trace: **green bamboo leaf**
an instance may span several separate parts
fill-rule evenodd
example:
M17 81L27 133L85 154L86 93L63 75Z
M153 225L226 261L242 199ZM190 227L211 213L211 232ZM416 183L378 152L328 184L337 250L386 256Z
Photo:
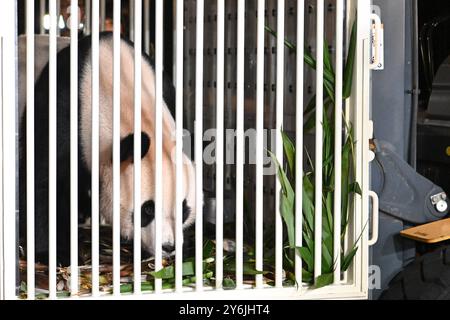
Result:
M315 109L314 112L310 114L311 115L307 118L305 123L303 127L305 132L308 133L313 129L315 128L315 122L316 120Z
M243 274L246 275L251 275L266 274L269 272L265 271L260 271L255 268L255 264L254 262L244 261L243 265L242 266ZM234 259L225 265L224 263L224 271L228 273L232 273L236 272L236 267Z
M346 99L350 97L353 83L354 62L356 54L357 34L357 21L355 20L352 27L351 35L350 39L348 55L344 71L343 95L343 99Z
M324 88L327 95L334 104L335 101L335 91L334 86L327 81L324 81Z
M27 283L23 281L22 281L19 288L19 292L24 293L28 292L27 291Z
M329 285L333 283L333 273L326 273L328 274L323 274L316 278L315 284L315 288L321 288Z
M174 266L167 266L158 271L154 271L149 273L154 277L158 279L170 279L175 277L175 273Z
M234 281L235 280L233 280L229 278L224 278L223 281L223 288L226 289L231 289L236 287L236 285Z
M317 65L316 62L308 48L305 45L304 54L304 61L311 69L316 70ZM333 88L334 88L335 78L334 71L327 68L326 64L324 64L324 75L323 73L324 78L324 82L328 82L329 85Z
M332 233L333 227L333 193L329 192L327 192L325 198L325 205L326 221L326 226L330 232L331 233Z
M330 161L334 158L334 131L332 130L330 122L328 118L328 111L330 107L331 103L327 102L325 106L325 111L323 117L323 160L324 158L323 165L323 180L325 185L329 184L332 177L333 169L334 164Z
M341 204L342 212L341 210L342 219L342 223L341 227L344 232L347 228L348 222L348 215L349 193L349 180L351 165L350 167L351 151L351 139L347 139L342 149L342 176L341 189L342 193L341 200Z
M316 102L316 95L313 95L306 106L304 110L304 116L308 116L307 115L315 110Z
M302 270L302 281L306 283L311 283L313 280L313 276L312 272L308 272L307 270L303 269Z
M190 276L195 274L195 266L194 262L188 261L187 261L182 264L182 268L183 276Z
M294 207L295 193L288 178L286 174L282 168L276 157L273 153L269 151L269 153L277 166L278 178L282 187L282 191L280 201L280 207L279 209L282 217L285 223L288 233L289 246L294 248L295 244L295 228Z
M304 217L308 227L311 229L309 230L314 230L314 214L315 210L314 203L314 187L311 182L308 175L304 175L303 180L303 194L302 192L303 197L302 208Z
M312 254L307 247L297 247L296 249L300 255L302 259L303 259L307 266L307 271L312 272L313 272L314 268L314 259Z
M304 231L302 240L303 240L307 247L310 252L313 252L314 248L314 241L311 236L307 233L306 234Z
M149 273L154 277L158 279L171 279L175 278L175 270L173 265L172 265L165 267L158 271L155 271ZM194 262L190 261L185 261L182 266L183 272L183 276L187 276L194 275L195 273L195 267Z
M329 48L326 39L324 39L324 87L327 94L333 103L334 103L335 99L335 89L334 85L335 81L335 75L331 59L329 52ZM325 70L326 70L331 74L331 78L334 81L329 81L330 79L326 79L325 76Z
M203 259L206 259L213 256L214 247L214 243L210 240L208 239L204 241L203 248Z
M331 78L335 79L335 75L332 61L329 50L329 47L326 39L325 38L323 43L324 47L324 68L330 71L330 73L334 76Z
M346 256L345 254L344 256L341 263L341 269L342 271L346 271L348 269L352 262L354 257L357 252L358 248L357 246L354 246L349 252Z
M121 284L120 287L120 292L123 293L129 293L133 291L133 285L131 284Z
M362 191L360 186L358 182L352 182L354 183L350 184L349 189L350 192L355 193L359 195L362 195Z
M315 128L316 113L315 112L315 104L314 105L314 109L309 114L306 118L306 120L303 127L305 132L308 132L314 128ZM330 106L332 105L332 102L328 96L326 97L325 97L323 102L324 108L324 115L328 114ZM315 99L314 102L315 103Z
M296 45L287 39L285 39L284 42L285 46L289 48L291 50L295 52L296 50ZM268 26L265 26L265 30L270 33L270 34L276 38L277 36L277 35L276 31L275 31Z
M316 61L313 57L311 53L305 45L304 52L304 62L310 67L315 70L316 70ZM327 67L327 63L324 66L324 80L328 81L332 88L334 88L335 77L332 68ZM297 47L294 43L287 39L285 39L284 42L285 46L289 48L291 51L296 52ZM276 38L278 33L268 26L265 26L265 30L270 33L270 34Z
M123 293L131 293L134 291L133 288L134 287L132 283L129 283L125 284L121 284L120 287L120 292ZM141 285L141 291L152 291L154 290L154 286L153 283L149 282L142 282Z
M295 147L292 141L287 134L283 131L281 131L284 149L284 150L287 160L290 172L293 176L295 173Z
M333 270L333 265L332 250L332 248L330 253L330 249L323 241L322 246L322 273L326 273L334 271Z

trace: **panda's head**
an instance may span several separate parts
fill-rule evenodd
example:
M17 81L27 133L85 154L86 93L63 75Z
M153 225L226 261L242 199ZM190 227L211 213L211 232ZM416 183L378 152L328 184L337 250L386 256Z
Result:
M141 135L141 224L142 249L151 255L154 255L155 245L155 160L155 145L152 141L151 134L143 131ZM172 158L174 143L168 142L169 137L165 135L162 151L162 173L163 179L159 185L162 189L162 243L163 255L167 256L173 253L175 245L176 199L176 185L180 180L176 178L175 163ZM134 175L134 163L133 159L134 149L134 134L131 133L121 139L120 151L121 169L121 236L126 239L132 239L134 234L134 199L133 195ZM191 161L183 153L183 189L182 202L183 210L183 229L189 226L195 221L195 170Z
M133 47L122 40L121 47L120 118L120 218L121 236L130 241L134 235L134 161L134 56ZM141 225L142 249L153 256L155 249L155 178L156 152L154 135L155 127L155 76L152 65L144 58L142 64L141 144ZM112 36L102 36L100 46L100 134L100 179L101 183L100 202L100 212L105 223L113 224L113 180L112 160L113 142L113 83L111 75L113 74L113 43ZM176 177L176 168L173 156L176 144L174 138L176 124L165 99L161 105L162 113L162 130L163 134L162 153L162 181L158 184L162 190L162 242L164 254L169 255L174 251L176 215L176 187L182 177ZM88 56L86 66L81 73L80 90L80 132L82 149L87 168L91 168L91 133L92 116L91 103L92 75L90 66L91 60ZM183 192L181 196L183 209L183 224L184 228L194 223L196 206L195 199L195 172L194 165L187 156L183 154Z

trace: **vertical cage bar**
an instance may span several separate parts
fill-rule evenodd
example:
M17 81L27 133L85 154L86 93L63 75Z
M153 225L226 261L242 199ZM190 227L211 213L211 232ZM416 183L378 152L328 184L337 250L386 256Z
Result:
M316 49L317 53L316 62L316 118L315 127L316 129L315 140L316 147L315 154L315 229L314 233L315 237L314 262L314 278L316 279L321 275L322 255L321 251L322 245L322 184L323 186L322 179L323 174L322 170L323 160L323 128L322 124L323 118L323 92L324 54L324 0L317 0L316 43Z
M333 260L335 264L334 275L334 283L339 284L341 277L341 269L340 265L341 261L341 205L341 196L342 160L342 140L343 94L343 46L344 42L343 38L344 26L344 9L343 0L337 0L336 5L336 81L335 92L336 96L335 103L335 145L334 156L335 180L334 203L334 216L333 239L334 248L333 249Z
M155 31L155 58L156 90L155 113L155 149L156 155L155 178L155 226L156 230L155 235L155 269L159 271L162 267L162 231L163 210L164 210L162 202L163 176L162 172L163 168L162 163L163 141L163 92L163 13L163 0L156 0ZM162 279L155 279L155 292L160 292L162 288ZM136 18L141 15L141 11L136 9ZM142 36L136 32L136 38L141 37Z
M304 89L304 31L305 24L304 20L305 14L304 10L305 6L304 0L298 0L297 3L297 38L296 77L296 159L295 157L296 162L295 166L296 170L295 177L295 193L296 197L295 202L295 243L296 247L302 247L302 230L303 218L302 214L303 192L303 131ZM302 260L300 255L297 251L295 254L295 275L296 281L301 287L302 281Z
M6 274L9 270L7 268L4 264L4 261L7 261L5 252L4 247L7 243L6 227L7 223L6 219L0 219L0 239L4 244L0 245L0 300L6 299L6 293L8 284L6 280L7 277ZM3 193L6 188L3 188L4 180L4 163L3 158L4 150L3 145L5 133L3 129L4 116L2 111L0 114L0 141L1 139L0 148L0 212L4 212L4 195ZM0 37L0 52L3 54L0 58L0 97L2 97L0 100L0 110L4 111L3 94L3 58L6 53L4 53L3 39ZM11 287L14 287L14 292L15 290L15 285L14 285L16 279L11 279L9 285L13 284ZM15 223L16 217L12 218L14 219L9 219L8 223L12 221ZM14 236L14 242L15 240L15 234ZM15 291L13 294L15 297Z
M91 33L91 26L92 28L91 19L91 1L93 0L85 0L85 34L88 35Z
M150 56L150 0L144 0L144 49L146 54Z
M236 288L239 289L243 286L243 217L244 204L243 195L244 173L244 157L245 153L244 136L244 75L245 67L244 63L245 47L245 0L238 0L237 37L237 91L236 114L236 134L237 138L236 151Z
M39 22L40 26L40 34L45 34L44 22L44 18L46 11L46 0L40 0L40 18Z
M120 296L120 119L121 80L120 76L121 74L121 54L121 0L115 0L113 6L113 55L114 59L113 74L113 292L115 296Z
M257 106L256 123L257 138L256 145L256 179L255 183L256 189L256 202L255 206L256 218L255 233L256 269L262 272L263 268L263 223L264 219L263 214L263 183L264 165L263 161L264 133L264 53L265 21L265 0L258 0L257 17L258 18L257 25L257 83L256 106ZM263 284L263 275L259 274L255 278L257 288L262 288Z
M103 31L105 30L105 26L106 12L106 0L100 0L100 30Z
M35 57L35 44L34 25L35 5L34 1L27 1L26 6L26 22L27 44L27 62L26 79L27 106L28 106L26 114L27 150L27 299L35 299L35 230L34 208L35 200L35 173L34 132L34 123L35 119L34 112L35 100L34 83L35 73L34 75Z
M57 107L57 29L58 25L56 1L50 1L50 28L49 51L49 299L56 299L56 250L57 232L56 228L57 204L57 164L56 160L57 154L57 119L56 115Z
M182 287L183 253L183 221L182 217L183 213L183 208L182 206L184 190L183 171L184 164L183 159L183 73L184 69L183 66L184 16L184 0L177 0L176 5L176 177L177 181L176 186L176 226L175 249L175 273L176 277L175 286L177 292L182 292Z
M224 69L225 51L225 0L218 0L217 3L217 96L216 100L217 106L217 115L216 122L217 134L216 157L216 288L221 289L223 285L223 235L224 185L224 100L224 80L225 73Z
M196 72L195 105L195 152L196 174L196 208L195 243L195 261L196 289L198 291L203 291L203 268L202 264L203 260L203 206L203 134L203 74L204 22L204 0L197 0L196 13L197 20L196 27Z
M57 4L57 20L58 18L57 22L58 26L57 27L57 35L60 36L61 32L60 26L61 16L61 2L60 0L56 0Z
M79 24L78 15L78 0L72 0L70 10L71 20L70 18L71 42L71 60L70 81L71 85L70 96L70 151L70 170L71 192L70 196L71 218L70 226L71 231L70 235L71 269L71 294L75 296L78 292L78 28Z
M285 5L284 0L278 0L277 15L277 66L276 77L277 81L276 88L276 155L281 164L283 163L283 145L281 133L283 125L284 97L284 46L285 28L284 24L285 20ZM279 180L277 178L276 183L275 210L276 214L275 227L275 247L276 251L275 272L275 287L282 287L283 265L283 228L280 210L280 198L281 186Z
M346 6L345 15L345 22L346 22L345 26L346 30L351 30L352 24L355 20L354 19L355 6L357 6L357 1L349 0L345 0L345 8ZM344 107L343 105L345 123L350 123L350 119L351 113L350 111L352 98L354 96L352 93L352 96L344 102ZM350 247L350 238L349 234L348 229L344 236L343 243L343 253L348 254ZM342 280L343 283L348 283L349 269L343 273ZM345 37L345 43L349 43L351 36L351 32L346 32ZM349 132L347 128L348 127L344 127L344 138L347 139Z
M352 267L353 278L355 285L363 290L367 290L368 284L368 266L369 260L368 249L369 231L365 227L368 220L369 200L369 141L370 137L368 128L370 108L370 71L368 66L368 62L370 58L370 32L371 24L370 15L371 13L370 0L361 0L357 2L357 27L358 33L356 61L357 69L355 80L357 87L355 96L357 103L353 106L362 106L359 108L355 108L354 116L355 140L355 179L361 188L362 194L354 194L354 203L356 210L352 215L353 242L360 234L360 248L355 255Z
M135 29L134 31L135 24L135 0L129 0L129 33L130 39L133 43L134 39Z
M17 143L16 134L18 129L16 120L17 112L17 99L16 94L17 86L17 64L15 63L17 51L17 32L16 28L17 22L17 9L15 1L3 1L0 13L0 20L2 24L0 31L0 111L0 137L2 140L0 144L1 184L0 189L2 193L0 200L2 200L0 205L2 218L0 220L0 241L3 243L0 246L0 298L8 299L12 300L17 298L16 294L17 272L17 234L16 229L18 212L16 208L16 198L17 182L16 177L17 169L15 156Z
M92 257L91 261L92 267L92 296L99 296L99 210L99 119L99 88L99 61L100 57L99 48L99 12L100 7L99 0L93 0L92 5L92 117L91 121L92 131L92 174L91 179L92 213L91 212L92 219L91 223L92 231Z
M134 251L133 258L134 256L134 294L141 294L141 130L141 112L142 90L142 44L141 31L142 23L141 18L142 4L142 0L133 1L135 14L133 27L135 36L134 49L134 160L133 164L134 170L134 243L133 247ZM158 214L158 208L155 207L155 221ZM155 190L158 191L158 185Z

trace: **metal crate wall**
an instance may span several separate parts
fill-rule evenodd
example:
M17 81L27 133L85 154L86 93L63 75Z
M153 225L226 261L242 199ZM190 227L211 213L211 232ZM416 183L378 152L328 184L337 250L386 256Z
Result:
M215 128L216 114L216 101L217 9L216 2L210 2L205 8L204 81L203 85L204 129ZM245 43L245 130L256 127L256 92L257 0L247 0L246 4ZM237 0L226 0L226 16L225 89L225 129L236 129L236 108ZM196 19L196 0L185 0L184 83L185 89L184 96L186 125L190 132L194 133L195 87ZM267 33L265 37L265 76L264 85L265 96L264 129L275 128L276 70L276 56L278 51L275 37ZM296 98L295 52L285 46L284 94L284 129L292 138L295 132ZM305 45L315 57L315 29L316 21L315 0L305 0ZM335 23L335 0L326 1L325 30L329 52L334 62L335 45L334 41ZM298 0L287 0L285 7L285 28L286 38L295 43L296 33ZM231 223L234 205L235 165L225 165L225 199L230 205L230 211L223 214ZM247 149L246 164L244 171L245 198L248 203L255 203L255 166L248 162L252 150ZM264 197L265 219L273 219L275 202L275 176L265 176L264 181ZM309 68L305 68L304 98L306 104L315 94L315 73ZM206 192L213 197L215 189L215 165L205 165L204 185ZM276 30L277 0L266 0L266 25ZM252 228L255 206L246 206L246 218L250 220L246 227ZM305 146L310 150L314 150L314 135L306 133ZM267 138L271 142L270 133Z

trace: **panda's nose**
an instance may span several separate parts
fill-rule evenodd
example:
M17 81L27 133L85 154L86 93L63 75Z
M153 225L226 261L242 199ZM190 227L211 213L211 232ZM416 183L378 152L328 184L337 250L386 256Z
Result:
M151 200L149 200L144 203L141 208L141 227L143 228L150 224L153 221L155 213L155 206L153 201Z
M174 244L170 243L164 243L162 246L163 251L168 254L172 253L175 249L175 248Z

